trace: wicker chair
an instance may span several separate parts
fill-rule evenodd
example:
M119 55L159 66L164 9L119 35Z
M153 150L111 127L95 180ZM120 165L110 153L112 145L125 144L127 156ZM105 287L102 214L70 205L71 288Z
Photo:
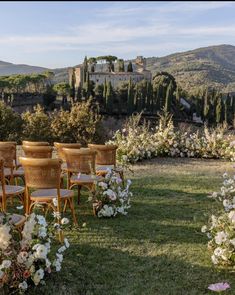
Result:
M123 180L123 170L119 167L116 166L116 151L118 147L119 146L113 145L104 145L92 144L88 144L88 147L92 150L96 151L97 152L96 159L96 174L99 175L105 176L105 173L106 175L108 169L113 169L120 174L120 176Z
M31 146L23 145L22 148L24 152L25 156L25 157L32 158L52 158L53 147L49 146Z
M22 145L33 146L49 146L49 142L40 142L28 141L24 141L23 140Z
M65 153L64 155L63 148L81 149L79 148L81 148L81 144L77 143L62 143L54 142L54 145L55 147L59 158L63 160L65 162L66 162Z
M0 159L1 157L4 161L4 174L9 183L12 184L15 182L16 185L17 183L17 179L20 178L21 178L24 183L24 172L22 167L21 167L18 169L16 169L15 161L16 157L16 146L15 144L7 143L9 144L4 143L6 144L0 144Z
M7 210L7 199L9 198L18 197L25 207L25 188L20 186L11 185L7 185L5 184L4 165L4 161L1 157L0 159L0 190L1 208L3 212L6 212ZM19 219L16 223L20 223Z
M71 210L74 223L77 224L74 206L74 193L72 190L62 189L60 188L61 172L61 160L57 159L37 159L20 157L20 161L25 170L26 192L26 203L27 213L30 213L33 207L37 204L45 205L48 209L51 208L55 211L61 212L61 208L62 202L68 203ZM58 205L57 210L53 204L53 199L57 197ZM30 192L30 188L34 190L33 192Z
M0 141L0 145L10 145L8 144L14 145L15 149L15 157L14 162L15 160L15 165L16 169L20 167L21 166L19 162L18 164L17 157L17 142L11 141Z
M90 191L94 190L95 181L99 180L100 177L95 175L95 164L96 152L89 149L89 148L74 149L66 148L62 148L66 159L67 167L67 188L71 189L75 186L78 186L78 205L80 202L80 192L82 187L86 188Z

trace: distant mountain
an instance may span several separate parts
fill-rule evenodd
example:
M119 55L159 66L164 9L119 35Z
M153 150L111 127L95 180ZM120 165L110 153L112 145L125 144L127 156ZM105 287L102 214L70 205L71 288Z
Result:
M182 86L182 88L191 92L206 85L213 87L225 92L235 92L235 46L229 45L220 45L218 46L212 46L193 50L185 52L172 54L164 57L156 58L158 57L147 58L147 68L154 74L159 71L166 71L170 73L175 77L177 82Z
M213 87L225 92L235 92L235 46L229 45L218 45L195 49L190 51L172 54L164 57L151 57L147 58L147 69L151 71L153 75L159 71L166 71L170 73L175 77L177 82L181 85L183 89L193 92L206 86ZM49 69L41 67L37 67L25 65L17 65L1 61L0 62L0 75L35 73L39 73ZM55 74L54 81L57 83L63 81L68 81L68 68L59 68L53 70Z
M18 74L25 74L40 73L49 69L46 68L34 66L31 66L23 64L15 64L7 62L1 61L0 62L0 76Z

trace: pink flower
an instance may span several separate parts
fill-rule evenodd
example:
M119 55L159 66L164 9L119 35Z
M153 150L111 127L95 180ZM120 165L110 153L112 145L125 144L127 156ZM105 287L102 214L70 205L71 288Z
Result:
M225 283L221 282L222 283L218 283L209 285L208 289L212 291L219 292L225 291L226 290L230 288L230 286L226 281Z

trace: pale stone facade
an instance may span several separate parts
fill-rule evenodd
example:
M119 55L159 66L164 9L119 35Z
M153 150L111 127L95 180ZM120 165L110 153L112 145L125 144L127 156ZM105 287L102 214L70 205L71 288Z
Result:
M128 82L130 78L131 78L134 83L138 82L144 79L148 80L149 82L152 78L152 76L150 71L146 70L146 59L141 56L138 56L135 61L133 65L133 72L118 72L116 71L112 72L108 72L108 69L106 64L98 65L100 66L100 70L99 71L91 72L89 70L89 77L90 81L92 81L96 84L103 84L105 81L108 82L110 81L113 87L116 88L119 84L124 82ZM80 65L75 68L75 87L77 88L82 85L83 77L83 65ZM70 83L71 83L73 68L69 69L69 79ZM115 68L117 68L117 65L115 65ZM126 67L125 65L125 69L126 71Z

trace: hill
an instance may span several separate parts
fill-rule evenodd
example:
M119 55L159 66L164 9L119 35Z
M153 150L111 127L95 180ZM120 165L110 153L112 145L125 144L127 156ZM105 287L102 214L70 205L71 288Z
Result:
M220 45L216 46L211 46L174 54L162 57L151 57L147 58L147 69L151 71L153 75L159 71L167 71L173 75L182 88L190 92L194 92L198 90L198 88L204 88L206 85L217 89L224 92L235 92L235 46L229 45ZM18 65L6 62L0 61L0 75L39 73L49 69L40 67L25 65ZM51 69L55 74L54 80L56 83L64 81L68 81L68 68Z
M25 74L40 73L49 69L45 68L36 66L32 66L23 64L15 64L7 62L1 61L0 62L0 76L18 74Z
M229 45L220 45L218 46L213 46L201 48L185 52L172 54L164 57L155 57L147 58L147 68L154 74L159 71L166 71L170 73L175 77L177 82L182 86L182 88L191 92L199 88L202 88L206 85L213 87L225 92L235 92L235 46Z

